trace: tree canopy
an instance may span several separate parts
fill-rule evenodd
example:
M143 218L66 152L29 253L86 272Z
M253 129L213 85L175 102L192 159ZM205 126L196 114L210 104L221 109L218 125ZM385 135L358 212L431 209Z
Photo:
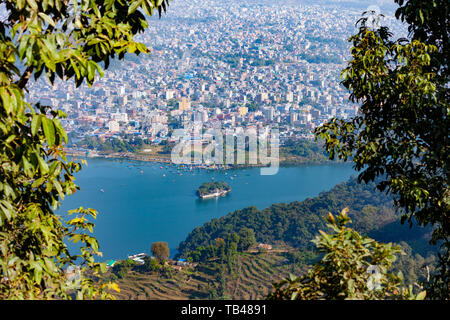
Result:
M151 245L151 252L154 257L160 262L166 261L170 254L170 253L167 242L156 242Z
M95 276L105 269L105 265L95 262L94 255L100 254L97 240L85 232L92 231L93 225L88 218L96 218L96 210L80 208L71 212L77 216L68 221L54 213L63 199L79 189L74 182L74 174L81 169L81 164L67 161L63 147L68 138L59 120L65 117L64 113L46 106L29 104L25 98L28 83L33 76L35 80L44 75L52 83L58 78L65 81L73 78L77 86L86 83L91 86L96 78L103 75L101 64L107 69L112 59L123 59L126 53L149 54L149 49L145 45L134 40L134 36L144 31L148 25L147 18L157 10L160 14L165 11L169 0L98 0L94 1L78 0L1 0L5 16L0 23L0 248L0 299L46 299L75 297L81 299L111 297L104 289L119 289L113 284L106 284L95 281ZM63 267L76 264L80 267L81 279L76 283L68 281ZM66 244L66 240L82 243L79 255L70 253Z
M449 13L448 2L443 0L422 1L416 0L395 0L400 5L395 16L409 25L409 39L393 39L388 27L371 25L368 14L358 21L359 32L348 40L352 43L350 62L342 72L343 85L349 90L351 101L360 103L360 111L354 118L347 120L334 118L316 130L316 136L324 138L326 149L332 159L336 156L345 160L352 159L356 170L360 171L359 180L367 182L378 178L377 187L393 195L395 204L404 215L403 219L424 226L430 224L435 226L431 243L441 243L439 292L437 296L449 298L450 260L449 254L450 214L450 203L448 159L449 149L449 80L448 65L449 25L448 21Z
M396 299L424 299L426 294L425 290L416 295L412 292L412 287L408 288L404 287L402 281L403 277L401 273L395 275L388 272L397 255L401 253L400 248L390 243L386 244L380 243L366 236L362 236L354 230L345 226L352 221L347 214L348 209L344 208L336 217L330 213L326 218L328 228L333 230L333 234L328 234L321 230L319 234L313 241L319 252L323 253L322 259L311 268L307 274L299 277L292 276L275 284L274 291L269 295L269 299L288 299L315 300L322 299L333 300L348 299L359 300Z

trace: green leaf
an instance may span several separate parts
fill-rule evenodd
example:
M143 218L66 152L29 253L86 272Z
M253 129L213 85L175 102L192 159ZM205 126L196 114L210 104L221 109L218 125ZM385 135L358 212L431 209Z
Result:
M27 0L28 5L34 10L38 10L38 6L35 0Z
M38 13L38 14L43 20L49 24L54 27L56 26L54 21L47 15L41 12Z
M48 173L49 169L48 165L47 164L43 158L39 156L37 156L38 162L42 173L44 174Z
M7 220L10 220L14 211L14 209L10 203L5 200L1 200L0 203L0 209L4 214Z
M46 139L49 146L53 146L55 143L55 130L54 125L52 120L44 116L43 118L42 116L42 126L44 133Z
M4 88L1 89L0 93L3 104L4 110L5 108L6 113L10 114L12 111L13 110L11 102L11 98L10 94L8 90Z
M25 0L17 0L16 4L18 9L21 10L24 8L25 4Z
M54 119L53 122L60 136L61 135L63 138L65 143L69 142L68 141L68 137L66 132L62 126L60 120L58 119Z
M426 296L426 291L424 291L420 292L416 297L416 300L424 300Z
M55 181L54 179L53 184L56 189L58 193L61 198L62 199L66 198L65 197L63 190L60 183L56 180Z
M31 132L33 136L35 136L39 129L41 125L41 117L43 116L39 115L35 114L36 115L33 115L31 123Z
M420 19L422 24L424 23L424 18L422 10L418 10Z
M42 185L45 181L45 177L42 177L33 182L32 186L30 187L35 188L36 188Z
M71 237L71 241L75 244L79 242L81 239L81 235L77 234L76 234Z
M133 13L142 5L143 0L137 0L135 1L129 6L128 11L128 15L132 14Z
M87 71L88 79L91 81L93 81L95 77L95 74L96 66L95 62L91 61L90 60L87 64Z
M32 177L33 173L32 167L26 156L22 156L22 163L24 170L25 174Z

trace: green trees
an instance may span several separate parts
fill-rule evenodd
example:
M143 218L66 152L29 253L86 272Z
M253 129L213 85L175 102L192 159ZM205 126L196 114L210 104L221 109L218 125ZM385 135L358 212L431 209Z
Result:
M128 259L116 263L113 267L112 269L112 273L120 279L124 278L127 275L128 271L137 266L137 264L134 260L130 259Z
M242 251L246 251L247 250L251 247L256 244L255 233L253 229L247 228L243 227L245 228L240 229L239 233L238 234L239 237L238 250Z
M105 269L105 265L94 262L94 255L100 254L97 240L84 232L92 231L93 225L88 219L97 217L95 210L80 208L71 213L77 215L68 222L53 213L62 200L77 191L73 174L81 169L81 164L67 161L63 147L68 140L60 122L65 113L39 105L34 106L25 101L25 94L28 82L32 76L36 79L44 74L52 84L57 77L63 80L74 79L78 87L84 82L91 86L97 76L103 74L99 62L108 68L111 58L123 59L126 53L150 53L145 45L134 40L134 35L144 31L148 24L144 14L150 16L156 8L160 13L166 9L167 0L122 0L71 1L53 0L6 0L1 2L7 15L0 23L0 284L0 299L39 299L68 298L73 294L79 299L112 297L104 290L118 286L93 282L94 276ZM63 267L76 263L81 267L82 279L76 287L67 282ZM82 243L80 254L69 253L65 240Z
M366 16L359 21L359 32L350 38L352 59L342 73L343 85L349 90L351 101L361 103L360 113L351 120L334 119L317 129L316 135L325 139L330 158L352 159L356 169L360 170L359 181L377 181L377 188L392 194L397 208L404 213L403 221L416 222L423 226L430 224L435 226L431 243L440 243L443 249L440 258L440 272L429 291L430 296L450 298L450 258L449 254L450 212L449 172L448 168L449 140L449 75L448 68L449 46L448 2L441 0L426 1L412 0L395 0L400 6L395 15L409 25L410 39L394 40L387 27L371 27Z
M334 234L328 234L322 231L313 241L319 252L323 254L321 261L315 264L306 275L296 277L292 275L288 278L274 285L274 291L269 295L268 299L295 299L308 300L325 299L329 300L346 299L421 299L425 298L425 291L416 296L412 292L412 288L406 288L402 286L402 274L395 275L388 272L397 254L401 253L400 249L390 244L383 244L361 235L352 229L344 226L352 220L347 216L348 209L344 208L336 218L330 213L326 219L328 227L333 230Z
M220 192L231 191L231 187L229 187L227 183L223 181L222 182L218 181L214 181L216 182L206 182L201 185L197 190L196 192L199 197L202 197L213 193Z
M238 251L242 252L243 248L247 246L249 243L253 243L251 229L243 228L248 230L246 232L244 229L244 237L243 242L240 236L235 233L228 233L225 239L221 238L215 238L214 243L206 246L199 246L193 250L184 253L188 261L193 262L205 262L211 259L218 258L222 264L226 263L231 266L234 263L235 257ZM231 271L232 267L228 269ZM253 241L254 239L254 233L253 235Z
M170 253L167 242L156 242L152 244L151 248L151 252L152 254L160 263L166 260L170 255Z
M144 144L142 139L138 138L125 140L116 138L110 138L104 141L94 136L88 136L83 139L76 144L79 146L81 146L91 150L95 150L108 153L115 152L137 152L141 151Z

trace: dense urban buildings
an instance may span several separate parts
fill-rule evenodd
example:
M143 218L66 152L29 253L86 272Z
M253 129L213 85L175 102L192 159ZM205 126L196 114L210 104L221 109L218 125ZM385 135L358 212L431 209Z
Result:
M75 141L86 136L96 136L102 140L111 137L122 139L140 138L149 143L160 143L169 138L173 128L220 128L231 131L236 127L259 128L266 126L279 129L281 142L286 138L311 139L313 130L331 117L349 118L358 112L358 106L349 102L348 92L340 83L340 74L349 56L348 36L355 33L355 23L364 11L359 7L342 9L340 2L329 2L325 5L296 1L276 2L254 1L250 2L207 0L202 1L175 1L170 7L170 14L152 20L149 29L139 39L152 49L151 56L127 56L125 63L113 62L111 66L91 89L86 86L76 91L74 83L58 82L53 86L42 80L32 85L28 96L31 101L58 107L69 115L62 123ZM383 21L397 32L401 29L392 15L386 15Z

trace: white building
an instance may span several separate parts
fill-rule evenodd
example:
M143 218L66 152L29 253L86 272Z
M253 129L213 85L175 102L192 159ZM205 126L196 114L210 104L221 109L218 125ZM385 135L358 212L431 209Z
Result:
M112 121L109 121L107 125L108 127L108 131L111 132L119 132L120 130L120 126L118 122L114 120L110 120Z

